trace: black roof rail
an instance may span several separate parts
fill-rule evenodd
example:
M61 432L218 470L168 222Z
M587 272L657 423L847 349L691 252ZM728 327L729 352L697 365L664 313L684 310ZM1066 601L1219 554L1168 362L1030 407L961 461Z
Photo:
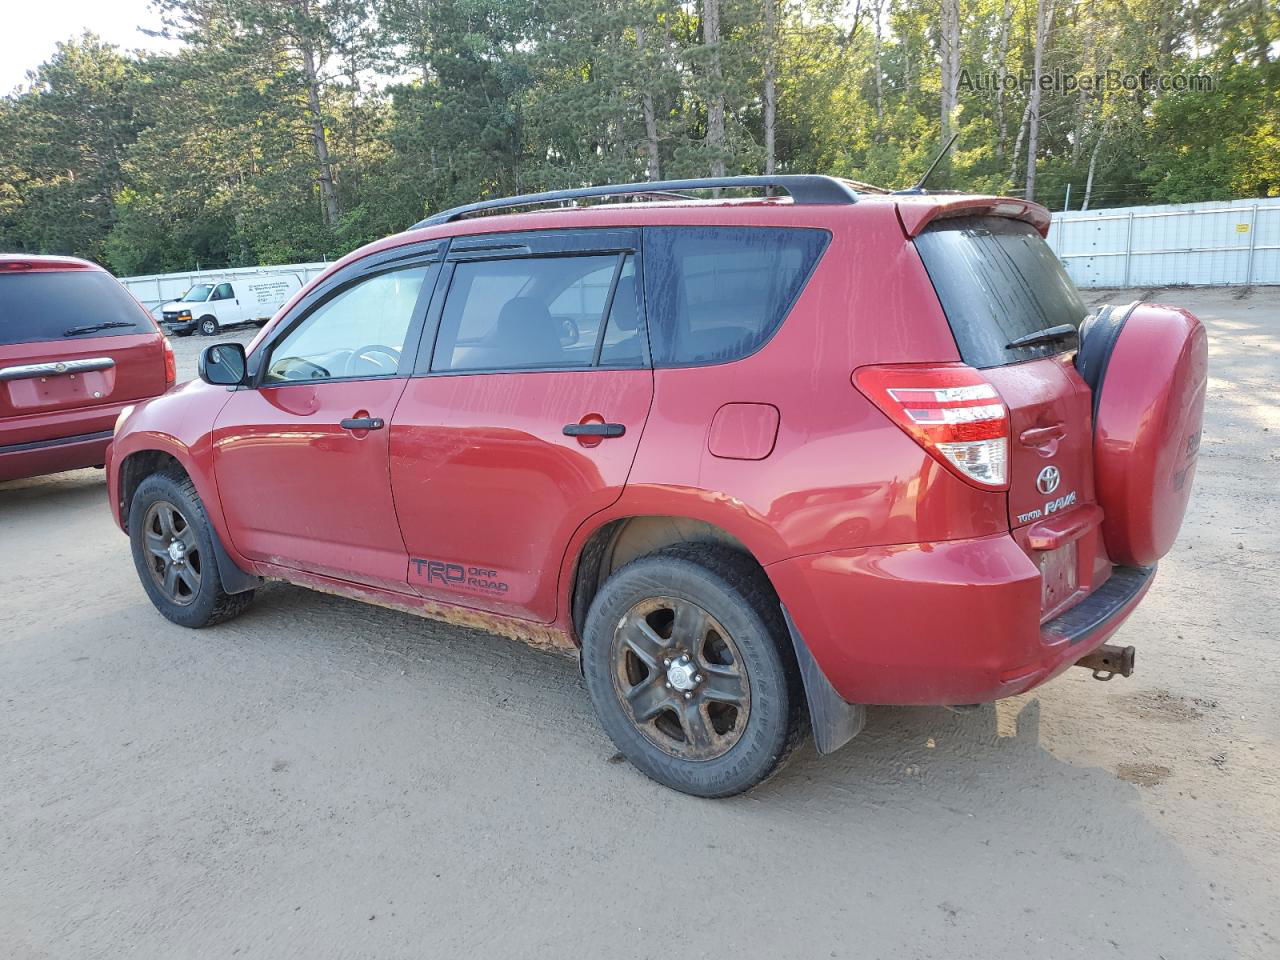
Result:
M830 176L805 174L799 175L743 176L673 180L611 185L553 191L481 201L452 208L435 214L415 224L413 229L449 223L486 210L528 206L614 196L669 196L680 191L714 189L751 188L777 188L786 191L796 205L836 205L856 203L860 189L867 192L883 192L880 188Z

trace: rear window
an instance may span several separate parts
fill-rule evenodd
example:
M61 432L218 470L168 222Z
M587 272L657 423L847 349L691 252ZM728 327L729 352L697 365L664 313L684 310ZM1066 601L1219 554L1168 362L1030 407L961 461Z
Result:
M0 274L0 343L9 344L68 339L79 337L124 335L155 332L148 316L116 280L107 274L94 271L32 271Z
M824 230L797 228L657 227L644 230L644 283L653 362L657 366L677 366L726 362L752 354L773 335L798 297L827 244L830 235Z
M1059 261L1037 230L1027 223L1000 217L967 217L939 221L922 232L914 241L943 307L964 362L980 369L1049 356L1075 347L1072 339L1011 348L1006 345L1020 337L1065 323L1078 328L1088 309Z

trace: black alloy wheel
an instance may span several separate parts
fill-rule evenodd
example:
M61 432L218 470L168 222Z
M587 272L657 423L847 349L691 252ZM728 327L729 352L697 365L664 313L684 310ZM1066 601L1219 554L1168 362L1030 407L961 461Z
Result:
M614 687L632 723L649 741L675 759L708 760L725 755L740 739L751 714L750 686L740 651L726 629L700 605L684 599L662 597L648 599L632 607L619 623L613 639Z
M189 606L199 593L205 558L191 523L175 505L165 500L156 500L149 506L143 521L144 543L148 556L148 570L155 585L169 601L180 606Z
M619 751L640 771L664 785L700 797L727 797L752 788L778 771L808 730L804 695L789 635L776 594L764 570L747 553L717 542L682 542L638 558L612 572L592 601L582 633L582 671L598 718Z
M128 504L128 528L135 567L145 592L161 615L184 627L201 628L228 620L245 610L254 597L253 588L229 595L224 589L218 560L216 535L190 477L162 471L143 478Z

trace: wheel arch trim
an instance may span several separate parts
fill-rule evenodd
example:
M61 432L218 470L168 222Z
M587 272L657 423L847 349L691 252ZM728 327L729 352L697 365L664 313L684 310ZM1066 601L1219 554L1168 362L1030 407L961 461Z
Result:
M566 574L561 581L568 586L563 598L566 626L576 645L581 648L581 628L594 591L588 596L579 588L582 575L598 576L599 566L582 569L583 562L598 565L605 560L624 525L631 520L662 518L703 524L724 534L726 541L750 555L773 584L769 569L750 545L732 531L701 517L678 513L647 513L634 515L614 509L597 515L580 529L566 555ZM866 709L864 705L847 703L837 692L821 668L794 622L784 602L779 602L797 662L805 694L808 713L818 752L825 754L836 751L861 731L865 723Z
M110 480L114 488L112 495L112 509L118 514L119 524L127 534L129 505L125 503L125 470L133 457L148 454L159 454L174 460L195 486L209 523L214 552L224 592L231 594L247 592L260 584L262 578L251 572L253 566L242 558L237 559L225 545L224 520L213 477L200 470L197 457L181 441L169 434L156 431L129 432L124 439L126 448L113 451ZM134 490L145 476L132 486Z

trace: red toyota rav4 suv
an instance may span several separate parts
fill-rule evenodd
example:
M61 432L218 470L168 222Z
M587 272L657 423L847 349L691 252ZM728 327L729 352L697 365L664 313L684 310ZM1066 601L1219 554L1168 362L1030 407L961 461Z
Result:
M118 281L97 265L74 258L0 254L0 481L104 464L113 424L126 403L158 396L174 383L176 370L172 351L152 318Z
M204 351L200 380L138 407L118 427L109 464L110 499L147 594L168 619L197 628L239 613L265 576L578 651L599 720L622 752L647 775L693 795L728 796L767 778L810 726L825 753L857 733L867 704L973 704L1024 692L1074 664L1128 674L1133 649L1104 645L1139 601L1179 527L1195 468L1206 375L1206 337L1197 319L1177 309L1141 304L1090 313L1044 241L1049 215L1031 202L980 196L888 195L844 180L804 176L637 184L491 201L449 211L346 257L296 296L248 348L222 343ZM769 186L791 196L652 202L654 192ZM630 194L652 199L475 218L483 210Z

